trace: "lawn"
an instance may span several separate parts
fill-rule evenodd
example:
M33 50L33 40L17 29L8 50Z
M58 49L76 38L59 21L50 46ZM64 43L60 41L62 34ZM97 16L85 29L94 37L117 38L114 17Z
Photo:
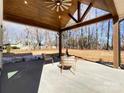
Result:
M99 61L101 61L99 60L106 62L112 62L113 60L113 51L109 50L110 51L106 50L84 50L74 49L70 49L68 50L70 55L74 55L87 60L92 61L96 61L94 62ZM34 55L38 55L43 53L50 54L54 53L58 53L58 49L44 49L40 50L11 50L11 53L16 53L14 54L23 53L32 53ZM124 51L122 52L121 53L121 58L123 64L124 62ZM63 53L65 53L65 49L63 49Z
M113 62L113 51L111 50L83 50L73 49L69 49L69 53L72 55L74 55L82 58L88 60L93 61L97 62L95 61L101 61L99 60L106 62ZM121 60L123 64L124 62L124 51L122 52L121 53Z

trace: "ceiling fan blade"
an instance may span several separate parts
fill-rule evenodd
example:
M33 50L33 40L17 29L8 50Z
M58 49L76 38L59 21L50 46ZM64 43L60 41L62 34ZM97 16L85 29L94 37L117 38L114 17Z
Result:
M58 6L54 6L51 10L56 10L54 9Z
M57 6L56 11L59 12L59 6Z
M54 4L54 2L45 2L43 3L50 4Z
M71 2L73 0L63 0L63 2Z
M54 6L56 4L52 4L50 5L46 6L49 8Z
M62 4L62 6L63 8L67 9L70 8Z
M63 3L63 5L67 6L71 6L73 4L71 3Z
M60 10L63 11L64 11L63 7L61 6L60 5Z

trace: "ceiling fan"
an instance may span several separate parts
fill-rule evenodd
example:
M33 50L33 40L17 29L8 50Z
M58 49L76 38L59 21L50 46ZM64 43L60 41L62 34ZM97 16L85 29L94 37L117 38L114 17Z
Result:
M52 8L50 9L54 11L55 10L57 12L61 12L59 11L63 12L65 10L70 9L68 8L72 5L71 1L73 0L53 0L45 2L46 3L48 8Z

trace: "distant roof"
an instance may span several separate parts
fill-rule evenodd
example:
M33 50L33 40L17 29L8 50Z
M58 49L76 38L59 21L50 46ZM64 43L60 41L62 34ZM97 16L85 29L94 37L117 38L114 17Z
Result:
M52 30L56 31L60 31L60 29L66 26L70 19L70 16L69 18L68 13L74 14L76 12L77 8L77 1L79 0L72 0L72 5L69 9L69 10L59 13L59 14L55 11L53 11L47 7L46 8L46 4L43 2L49 1L51 0L25 0L28 2L27 6L24 2L24 0L3 0L4 2L4 19L7 20L11 21L25 24L29 25L36 26ZM119 7L117 10L119 11L117 13L115 5L116 3L117 5L118 3L117 7L120 5L118 1L124 2L124 0L98 0L92 0L93 2L93 7L95 7L109 12L114 16L112 17L117 17L119 12L120 15L121 11ZM80 0L82 3L87 4L87 5L91 3L91 0ZM61 15L61 17L59 20L59 15ZM121 5L124 4L124 3L121 3ZM124 12L124 8L122 11ZM114 1L115 1L115 3L114 5Z

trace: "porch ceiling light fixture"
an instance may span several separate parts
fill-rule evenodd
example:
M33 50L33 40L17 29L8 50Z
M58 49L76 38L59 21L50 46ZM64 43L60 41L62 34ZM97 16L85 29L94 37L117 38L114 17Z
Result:
M24 3L25 4L27 5L29 3L25 0Z
M63 12L65 10L70 9L68 8L72 5L71 1L73 0L53 0L45 2L46 3L48 8L51 8L51 10L55 10L57 12L61 12L59 11Z

